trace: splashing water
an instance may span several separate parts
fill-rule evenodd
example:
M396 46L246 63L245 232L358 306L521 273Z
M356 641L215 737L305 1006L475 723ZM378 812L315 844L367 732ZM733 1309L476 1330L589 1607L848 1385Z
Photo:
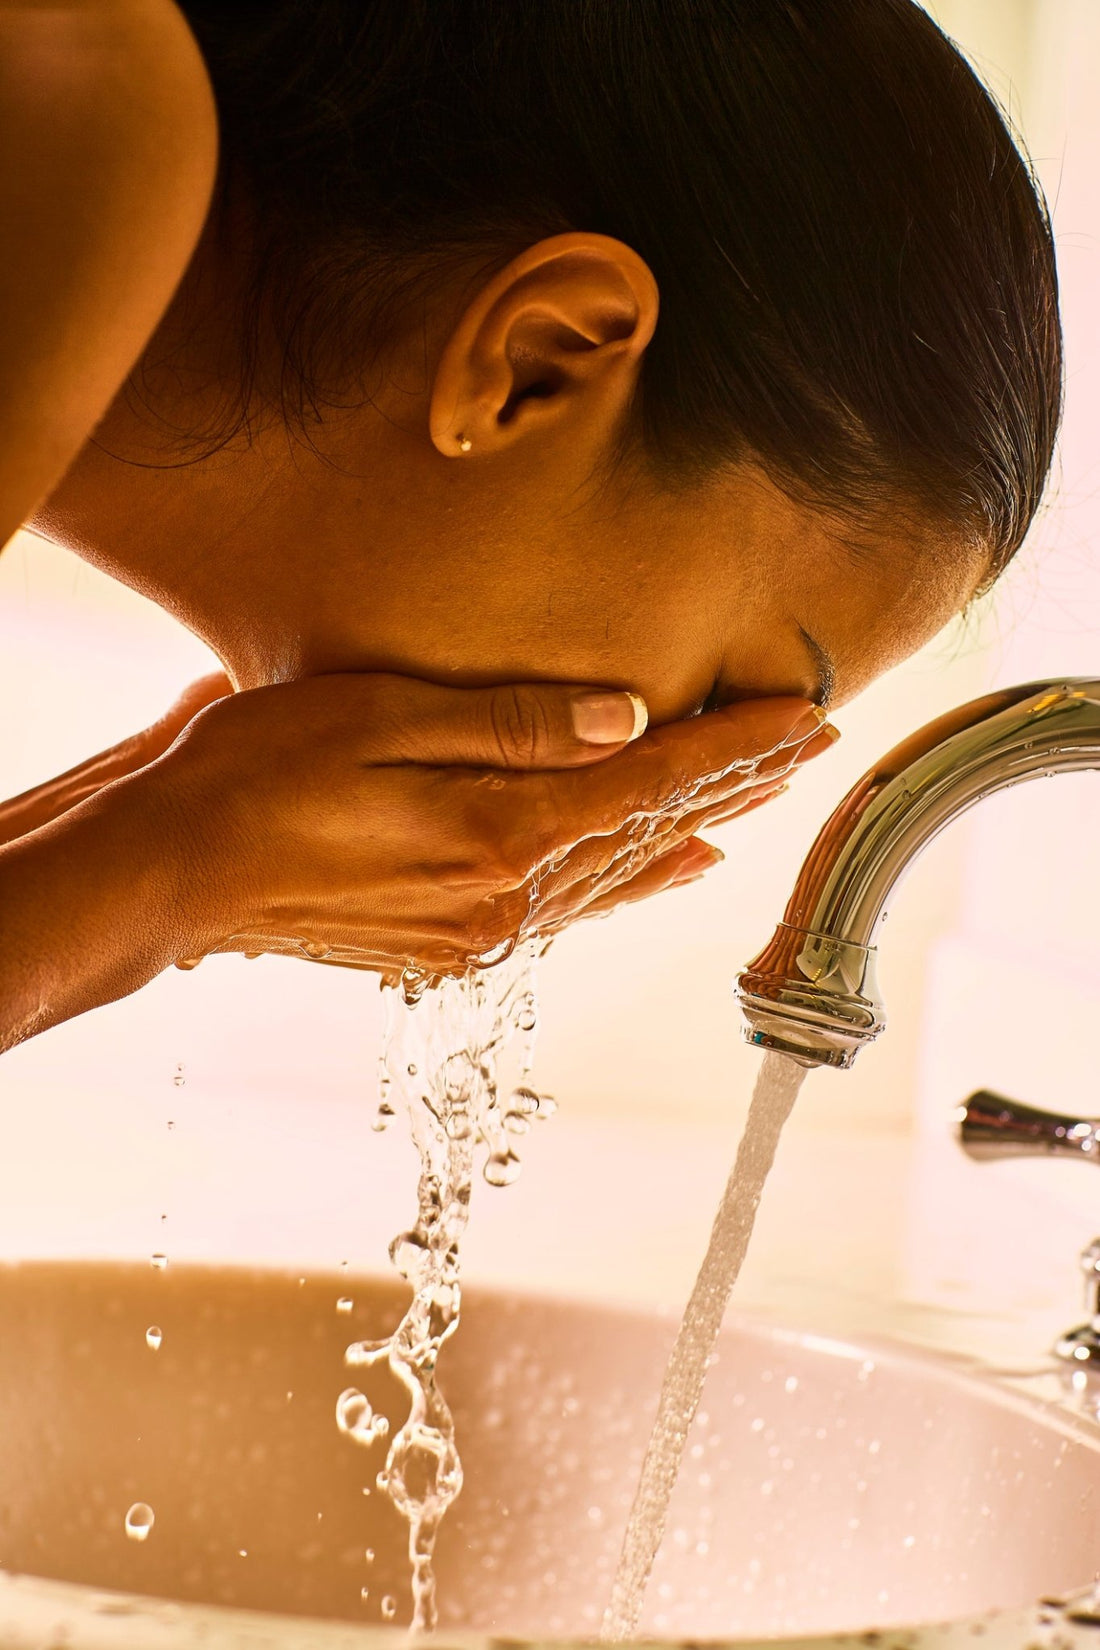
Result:
M537 1027L533 970L546 942L528 941L497 966L425 990L420 980L403 980L401 989L387 991L387 1017L376 1128L386 1128L397 1100L406 1109L420 1162L417 1221L390 1244L390 1258L412 1289L412 1300L398 1328L386 1340L354 1343L346 1349L345 1363L355 1369L385 1361L409 1394L409 1416L392 1438L384 1468L375 1480L409 1524L414 1630L432 1630L436 1624L433 1551L441 1519L462 1488L462 1469L455 1443L453 1418L435 1378L441 1344L458 1326L461 1299L459 1242L468 1220L475 1154L482 1144L489 1150L482 1174L493 1186L511 1184L521 1168L514 1144L535 1119L551 1115L556 1105L527 1085ZM373 1416L367 1397L352 1387L338 1400L338 1425L358 1443L368 1445L389 1431L383 1417ZM519 1082L502 1102L498 1064L505 1046L518 1035ZM390 1620L397 1606L388 1597L382 1601L383 1614Z
M779 1139L805 1076L805 1069L781 1054L768 1054L759 1073L742 1139L713 1224L709 1243L666 1367L652 1434L647 1448L600 1637L604 1642L621 1642L635 1635L649 1577L664 1532L668 1507L725 1309L747 1252L763 1187L773 1162Z

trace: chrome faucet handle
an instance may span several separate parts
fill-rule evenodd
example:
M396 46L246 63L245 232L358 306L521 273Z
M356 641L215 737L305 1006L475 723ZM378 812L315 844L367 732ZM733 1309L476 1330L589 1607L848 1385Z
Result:
M1088 1320L1057 1339L1053 1350L1058 1357L1078 1365L1100 1366L1100 1239L1095 1239L1080 1253L1079 1262L1085 1278L1085 1309L1088 1314Z
M1100 1162L1100 1118L1078 1118L1068 1114L1050 1112L983 1089L972 1094L953 1114L958 1127L958 1142L972 1159L985 1160L1022 1156L1058 1155Z
M989 1091L976 1091L952 1114L958 1127L957 1140L971 1158L980 1161L1021 1156L1063 1156L1100 1162L1100 1119L1080 1119L1067 1114L1049 1112ZM1079 1263L1085 1278L1085 1308L1088 1320L1060 1336L1052 1349L1055 1356L1078 1367L1087 1366L1100 1370L1100 1238L1094 1239L1080 1254Z

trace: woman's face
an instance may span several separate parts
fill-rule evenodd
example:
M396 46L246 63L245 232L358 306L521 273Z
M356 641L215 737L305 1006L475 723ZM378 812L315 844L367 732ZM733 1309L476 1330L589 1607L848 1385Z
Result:
M336 669L388 669L455 684L540 679L629 687L645 696L653 721L676 720L711 701L792 692L841 703L934 635L964 604L985 571L977 553L889 519L856 538L805 505L794 504L752 464L738 464L703 484L672 496L631 468L601 487L593 483L611 431L629 404L659 309L653 276L631 250L602 236L568 235L537 243L475 291L464 286L422 329L395 343L372 400L330 416L303 444L276 424L199 463L173 464L166 432L203 425L209 379L197 359L181 371L180 346L157 341L147 354L143 411L122 395L38 521L42 529L152 596L210 642L243 686Z

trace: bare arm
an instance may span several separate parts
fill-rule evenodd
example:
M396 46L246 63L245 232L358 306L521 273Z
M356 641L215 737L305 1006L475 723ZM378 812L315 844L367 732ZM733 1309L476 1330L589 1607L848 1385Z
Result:
M197 241L209 205L216 167L217 139L213 97L199 51L179 11L167 0L0 0L0 546L51 492L108 407L167 307Z
M205 706L233 691L230 682L222 673L214 673L193 683L156 723L60 775L0 804L0 846L45 826L117 780L129 776L163 755L190 720Z
M546 906L549 932L630 884L655 861L664 861L658 886L702 868L692 830L755 805L800 764L830 743L813 708L798 699L752 700L635 738L635 707L626 694L549 684L458 690L384 675L332 675L225 696L200 711L163 755L0 849L0 1051L63 1020L132 992L170 963L218 950L287 951L397 975L410 960L428 973L462 972L470 959L517 937ZM578 730L575 704L593 693L615 722L599 738Z

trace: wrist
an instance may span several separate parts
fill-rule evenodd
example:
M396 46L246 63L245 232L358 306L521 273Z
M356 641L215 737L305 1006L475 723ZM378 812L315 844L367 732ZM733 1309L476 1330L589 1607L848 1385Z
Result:
M243 870L245 857L239 850L240 829L232 807L232 781L219 771L208 767L198 740L191 739L174 747L122 784L132 789L146 837L156 851L161 900L172 916L172 931L177 948L170 961L205 955L230 934L246 930L255 919Z
M83 1012L132 993L183 954L193 953L204 937L187 886L185 852L154 788L143 783L144 773L115 783L50 823L0 849L0 1050Z

